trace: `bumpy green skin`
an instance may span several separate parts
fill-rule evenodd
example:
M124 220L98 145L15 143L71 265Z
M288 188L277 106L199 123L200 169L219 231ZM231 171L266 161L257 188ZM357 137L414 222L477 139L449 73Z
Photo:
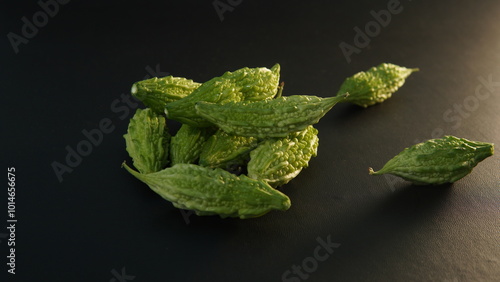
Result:
M205 143L209 138L215 131L216 129L209 127L205 128L193 127L186 124L183 124L177 132L176 135L171 138L170 145L170 154L171 164L174 165L180 163L193 163L197 162L200 156L203 147Z
M319 143L318 132L313 126L308 126L307 128L299 132L290 133L287 137L279 138L274 138L268 139L262 143L250 153L250 160L248 164L248 176L255 179L260 179L265 181L274 187L286 184L300 173L302 169L307 167L311 158L316 156Z
M131 169L126 164L122 165L133 175L146 184L155 192L172 203L177 208L193 210L199 215L219 215L223 218L228 217L238 217L242 219L261 216L272 210L287 210L291 205L290 200L287 196L262 181L252 179L243 175L237 176L221 169L212 169L192 164L178 164L155 173L141 174Z
M195 108L196 103L202 101L223 104L228 102L249 101L257 101L271 99L277 94L278 88L280 66L277 64L270 69L264 68L244 68L231 72L227 72L204 83L192 93L186 97L174 102L167 104L165 111L167 117L192 126L201 127L210 126L211 124L202 118L196 113Z
M211 136L204 145L200 155L199 164L205 166L213 168L219 167L220 168L227 168L232 165L242 164L247 154L258 145L258 139L254 137L245 137L228 134L222 130L219 129L216 133Z
M126 143L126 149L133 161L133 165L142 173L150 173L158 171L164 168L168 161L168 153L170 136L167 130L166 121L164 117L157 114L149 108L145 109L138 109L130 121L127 132L124 136Z
M417 185L453 183L470 173L477 164L494 153L494 145L490 143L471 141L463 138L459 138L452 136L446 136L439 139L432 139L425 142L414 145L406 149L385 164L381 170L375 172L370 167L369 172L373 175L379 175L387 173L401 177Z
M179 77L168 76L160 78L156 77L136 82L132 85L131 92L132 95L140 100L148 107L149 107L159 114L163 114L166 104L176 101L187 96L200 86L201 84L185 78Z
M335 104L344 99L346 95L335 97L323 98L310 95L295 95L291 96L284 96L269 100L253 102L231 102L223 105L204 102L199 102L196 106L197 113L204 118L219 127L227 133L240 136L251 136L259 138L276 137L286 137L289 133L302 130L309 126L318 122Z
M373 67L365 72L360 72L346 79L341 86L338 95L349 93L349 96L342 102L350 102L363 107L367 107L382 102L391 97L393 93L397 91L405 82L406 78L412 73L419 70L416 68L407 68L398 66L393 64L384 63L376 67Z

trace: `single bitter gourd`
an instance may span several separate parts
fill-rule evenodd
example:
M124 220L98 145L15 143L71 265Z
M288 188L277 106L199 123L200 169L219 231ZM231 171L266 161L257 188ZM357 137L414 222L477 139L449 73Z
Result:
M158 171L162 169L166 166L168 159L169 142L170 136L167 129L166 122L164 117L147 108L148 109L137 109L135 114L131 119L129 123L127 132L124 136L126 143L126 149L133 161L133 166L142 173L150 173Z
M167 76L162 78L155 77L137 82L132 85L131 92L132 95L144 103L148 107L149 107L159 114L164 114L166 104L176 101L189 95L202 84L192 80L180 77Z
M419 70L418 68L407 68L387 63L383 63L366 71L360 72L346 79L341 86L338 95L342 95L347 92L350 95L342 102L350 102L363 107L367 107L384 101L389 98L404 84L406 79L410 74Z
M274 187L286 184L300 173L302 169L307 167L311 158L316 156L319 143L318 132L313 126L309 126L301 131L288 134L288 136L281 138L270 138L260 144L257 148L250 152L250 160L248 164L248 176L255 179L260 179L265 181Z
M347 96L346 94L336 97L323 98L311 95L302 95L282 96L274 99L254 102L231 102L223 105L214 103L200 102L196 104L196 110L199 115L217 126L226 132L233 135L262 138L273 137L286 137L289 133L302 130L309 126L316 123L336 104Z
M243 175L237 176L221 169L213 169L191 164L178 164L155 173L143 174L134 171L123 162L125 169L137 178L148 185L151 189L165 199L173 203L175 207L194 211L199 215L218 215L222 217L238 217L242 219L261 216L272 210L287 210L290 206L290 199L284 194L260 180L255 180Z
M417 144L405 149L400 153L385 164L382 169L376 172L369 168L370 175L392 174L403 178L417 185L452 183L468 175L477 164L486 158L494 154L494 145L490 143L473 141L452 136L445 136L442 138L429 140L425 142Z

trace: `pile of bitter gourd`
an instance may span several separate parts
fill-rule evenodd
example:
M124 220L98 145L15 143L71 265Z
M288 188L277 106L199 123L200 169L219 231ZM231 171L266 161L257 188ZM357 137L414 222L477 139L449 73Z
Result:
M291 206L290 199L276 188L287 183L299 174L317 153L318 145L318 131L313 126L338 102L349 102L365 107L384 101L403 85L407 77L418 69L410 69L390 64L382 64L348 78L342 84L336 96L324 98L311 95L282 96L283 86L280 82L280 67L277 63L273 68L244 68L229 72L201 84L185 78L169 76L144 80L134 83L131 90L132 95L144 103L146 109L138 109L130 121L125 138L127 151L132 159L135 170L123 163L124 167L134 176L145 183L155 192L178 208L192 210L198 215L219 215L223 217L247 218L260 216L272 210L286 210ZM174 120L182 124L177 132L172 136L167 127L167 120Z

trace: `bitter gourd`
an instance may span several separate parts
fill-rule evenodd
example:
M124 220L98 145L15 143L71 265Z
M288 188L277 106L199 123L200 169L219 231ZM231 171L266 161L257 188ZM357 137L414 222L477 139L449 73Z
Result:
M155 113L149 108L145 109L137 109L135 114L131 119L129 123L127 132L124 136L126 143L126 149L133 161L133 166L142 173L150 173L158 171L164 168L167 163L168 159L169 144L170 136L167 130L166 121L164 117Z
M250 152L250 160L248 164L248 176L255 179L260 179L265 181L274 187L285 184L297 176L303 168L307 167L311 158L316 156L319 142L318 131L313 126L309 126L301 131L288 134L288 136L281 138L270 138L260 144L257 148Z
M400 153L385 164L381 170L375 172L369 167L369 173L373 175L380 175L386 173L396 175L417 185L452 183L468 175L477 164L494 153L494 145L490 143L473 141L452 136L445 136L442 138L429 140L425 142L417 144L405 149Z
M404 84L406 79L410 74L419 70L418 68L407 68L399 66L393 64L383 63L366 71L360 72L346 79L341 86L338 95L342 95L347 92L350 95L342 102L350 102L363 107L367 107L384 101L389 98Z
M289 133L302 130L311 125L316 123L336 104L347 96L347 94L335 97L323 98L311 95L303 95L283 96L270 100L251 102L244 101L240 102L230 102L223 105L214 103L200 102L196 104L196 110L198 114L228 133L240 136L251 136L259 138L276 137L286 137Z
M164 114L165 105L174 101L176 101L189 95L202 84L192 80L180 77L167 76L162 78L155 77L137 82L132 85L131 92L132 95L144 103L148 107L149 107L159 114Z
M261 216L272 210L287 210L290 206L290 199L284 194L260 180L255 180L243 175L237 176L221 169L213 169L191 164L178 164L155 173L143 174L134 171L123 162L125 169L137 178L148 185L151 189L165 199L173 203L175 207L194 211L199 215L218 215L222 217L238 217L242 219Z

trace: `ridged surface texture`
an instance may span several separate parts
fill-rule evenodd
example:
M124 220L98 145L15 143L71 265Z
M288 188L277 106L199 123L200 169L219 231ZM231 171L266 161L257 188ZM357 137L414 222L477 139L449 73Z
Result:
M214 168L217 167L226 168L232 164L236 165L243 164L248 153L258 145L258 139L254 137L246 137L226 134L227 133L219 129L216 133L211 136L204 145L200 155L199 163L200 165Z
M233 102L223 105L212 103L201 102L196 105L196 109L198 114L228 133L240 136L251 136L260 138L275 137L286 137L289 133L303 130L307 127L316 123L336 104L341 100L345 99L345 95L335 97L323 98L311 95L294 95L290 96L284 96L269 100L254 102Z
M217 129L210 127L203 128L195 127L185 124L183 124L177 132L171 139L170 146L170 156L171 164L174 165L180 163L193 163L197 162L200 156L203 147L205 143L209 138Z
M471 141L463 138L459 138L452 136L445 136L442 138L429 140L425 142L417 144L405 149L392 159L387 162L381 170L374 172L370 167L370 174L376 175L387 174L393 174L418 185L452 183L468 175L477 164L494 153L494 145L490 143Z
M169 144L170 136L167 130L166 121L164 117L155 113L154 110L149 109L138 109L130 121L127 132L124 136L126 143L126 149L133 161L133 166L142 173L149 173L158 171L166 166L168 159Z
M285 184L294 178L300 173L302 169L307 167L311 158L316 156L319 143L318 132L313 126L309 126L302 131L291 133L286 137L280 138L271 138L263 142L255 149L250 154L250 160L248 164L248 176L255 179L262 179L274 187Z
M242 219L261 216L272 210L287 210L290 206L290 200L287 196L260 180L255 180L243 175L237 176L221 169L213 169L191 164L178 164L155 173L142 174L135 171L123 164L126 169L137 178L145 183L155 192L178 208L192 210L199 215L218 215L222 217L237 217Z
M262 67L260 68L250 68L246 67L232 72L227 72L204 83L189 95L179 100L166 105L166 109L167 117L189 125L201 127L210 126L208 122L199 116L195 110L196 103L202 101L223 104L228 102L249 101L257 101L271 99L277 94L278 89L280 66L277 64L270 69Z
M407 77L412 73L419 70L416 68L407 68L398 66L393 64L383 63L366 71L360 72L346 79L341 86L337 95L342 95L349 92L349 96L342 102L350 102L363 107L367 107L382 102L391 97L393 93L397 91L404 84Z
M168 76L160 78L156 77L136 82L132 85L131 92L132 95L144 103L148 107L152 108L156 113L163 114L167 103L171 103L187 96L200 86L201 84L185 78L179 77Z

